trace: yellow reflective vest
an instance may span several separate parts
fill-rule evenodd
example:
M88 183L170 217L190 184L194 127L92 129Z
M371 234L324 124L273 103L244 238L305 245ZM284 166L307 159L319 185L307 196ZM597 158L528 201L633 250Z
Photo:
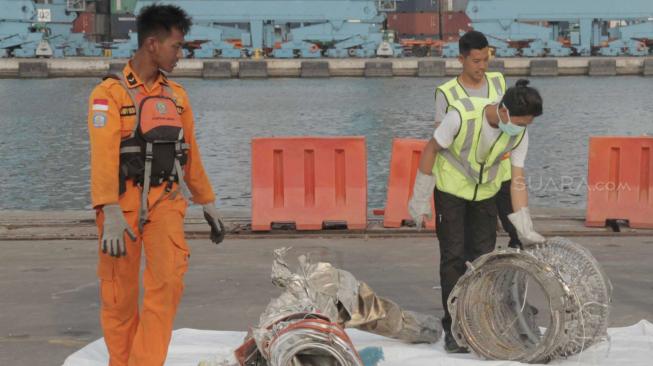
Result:
M506 156L519 145L523 138L525 131L515 136L510 136L504 133L500 134L491 147L484 161L478 161L477 150L479 145L485 109L493 100L482 98L462 98L450 104L450 113L457 112L461 118L461 126L451 145L446 149L440 150L437 154L433 169L433 173L436 179L436 185L439 190L470 201L478 201L487 199L492 197L499 191L503 178L500 172L500 167Z
M449 106L447 112L451 109L451 104L456 101L462 98L469 98L469 96L456 77L452 79L436 88L436 94L438 90L442 92L446 99ZM506 83L503 75L499 72L486 72L485 76L488 87L488 92L487 99L494 101L504 94L506 89ZM511 165L509 159L504 159L500 168L500 173L502 181L506 181L511 179Z

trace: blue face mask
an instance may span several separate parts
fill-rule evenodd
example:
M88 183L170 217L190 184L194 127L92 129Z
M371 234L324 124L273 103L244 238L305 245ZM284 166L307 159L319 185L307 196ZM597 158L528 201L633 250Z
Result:
M510 136L515 136L521 133L526 128L523 126L519 126L512 123L511 120L509 111L503 103L501 105L506 109L508 116L508 121L504 123L501 119L501 116L499 112L499 105L497 105L497 113L499 120L499 126L500 130Z

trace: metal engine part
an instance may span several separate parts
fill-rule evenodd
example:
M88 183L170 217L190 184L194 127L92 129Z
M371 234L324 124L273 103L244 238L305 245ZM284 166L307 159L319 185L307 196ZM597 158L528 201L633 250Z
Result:
M287 324L282 327L282 331L278 332L270 342L267 356L270 365L304 365L337 366L341 365L354 366L363 366L363 362L343 328L333 323L320 319L311 319Z
M490 359L536 363L573 355L606 338L612 285L599 264L587 249L565 238L555 237L542 244L522 250L498 247L495 251L480 257L468 266L468 270L455 286L448 300L448 307L453 319L452 333L458 344L469 347L481 356ZM537 309L527 302L528 285L531 280L542 290L545 307ZM534 320L537 313L549 316L547 328L542 331Z
M363 362L344 329L354 328L412 343L436 343L442 331L439 319L433 316L406 311L390 300L379 296L366 284L357 280L351 273L336 268L325 262L311 263L307 256L299 256L299 269L294 274L283 259L289 248L276 249L272 270L272 281L276 286L285 290L278 298L272 299L260 317L259 324L250 330L243 343L234 353L234 360L206 361L200 364L206 366L363 366Z

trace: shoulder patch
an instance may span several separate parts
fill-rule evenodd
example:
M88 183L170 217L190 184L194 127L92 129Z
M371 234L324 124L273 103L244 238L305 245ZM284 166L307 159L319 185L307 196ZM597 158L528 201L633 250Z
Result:
M106 113L100 112L95 112L93 115L92 123L95 128L101 128L105 126L106 124L107 118Z

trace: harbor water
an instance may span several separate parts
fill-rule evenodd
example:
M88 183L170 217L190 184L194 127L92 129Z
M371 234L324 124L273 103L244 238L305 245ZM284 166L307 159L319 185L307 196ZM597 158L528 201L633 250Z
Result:
M248 208L250 204L250 141L251 137L308 135L315 136L361 135L366 137L368 153L368 208L378 208L384 205L392 139L400 137L427 138L433 133L434 87L448 79L442 78L393 78L383 79L337 78L326 80L311 79L223 80L179 79L190 95L196 121L196 133L205 167L213 183L222 208ZM43 210L90 209L88 141L86 119L88 96L98 79L77 78L37 80L0 80L0 209ZM544 100L544 114L529 127L530 143L526 164L531 204L537 206L584 208L586 199L587 151L589 137L597 135L653 135L653 82L646 77L577 77L533 78L532 85L540 90ZM508 85L516 80L508 78Z

